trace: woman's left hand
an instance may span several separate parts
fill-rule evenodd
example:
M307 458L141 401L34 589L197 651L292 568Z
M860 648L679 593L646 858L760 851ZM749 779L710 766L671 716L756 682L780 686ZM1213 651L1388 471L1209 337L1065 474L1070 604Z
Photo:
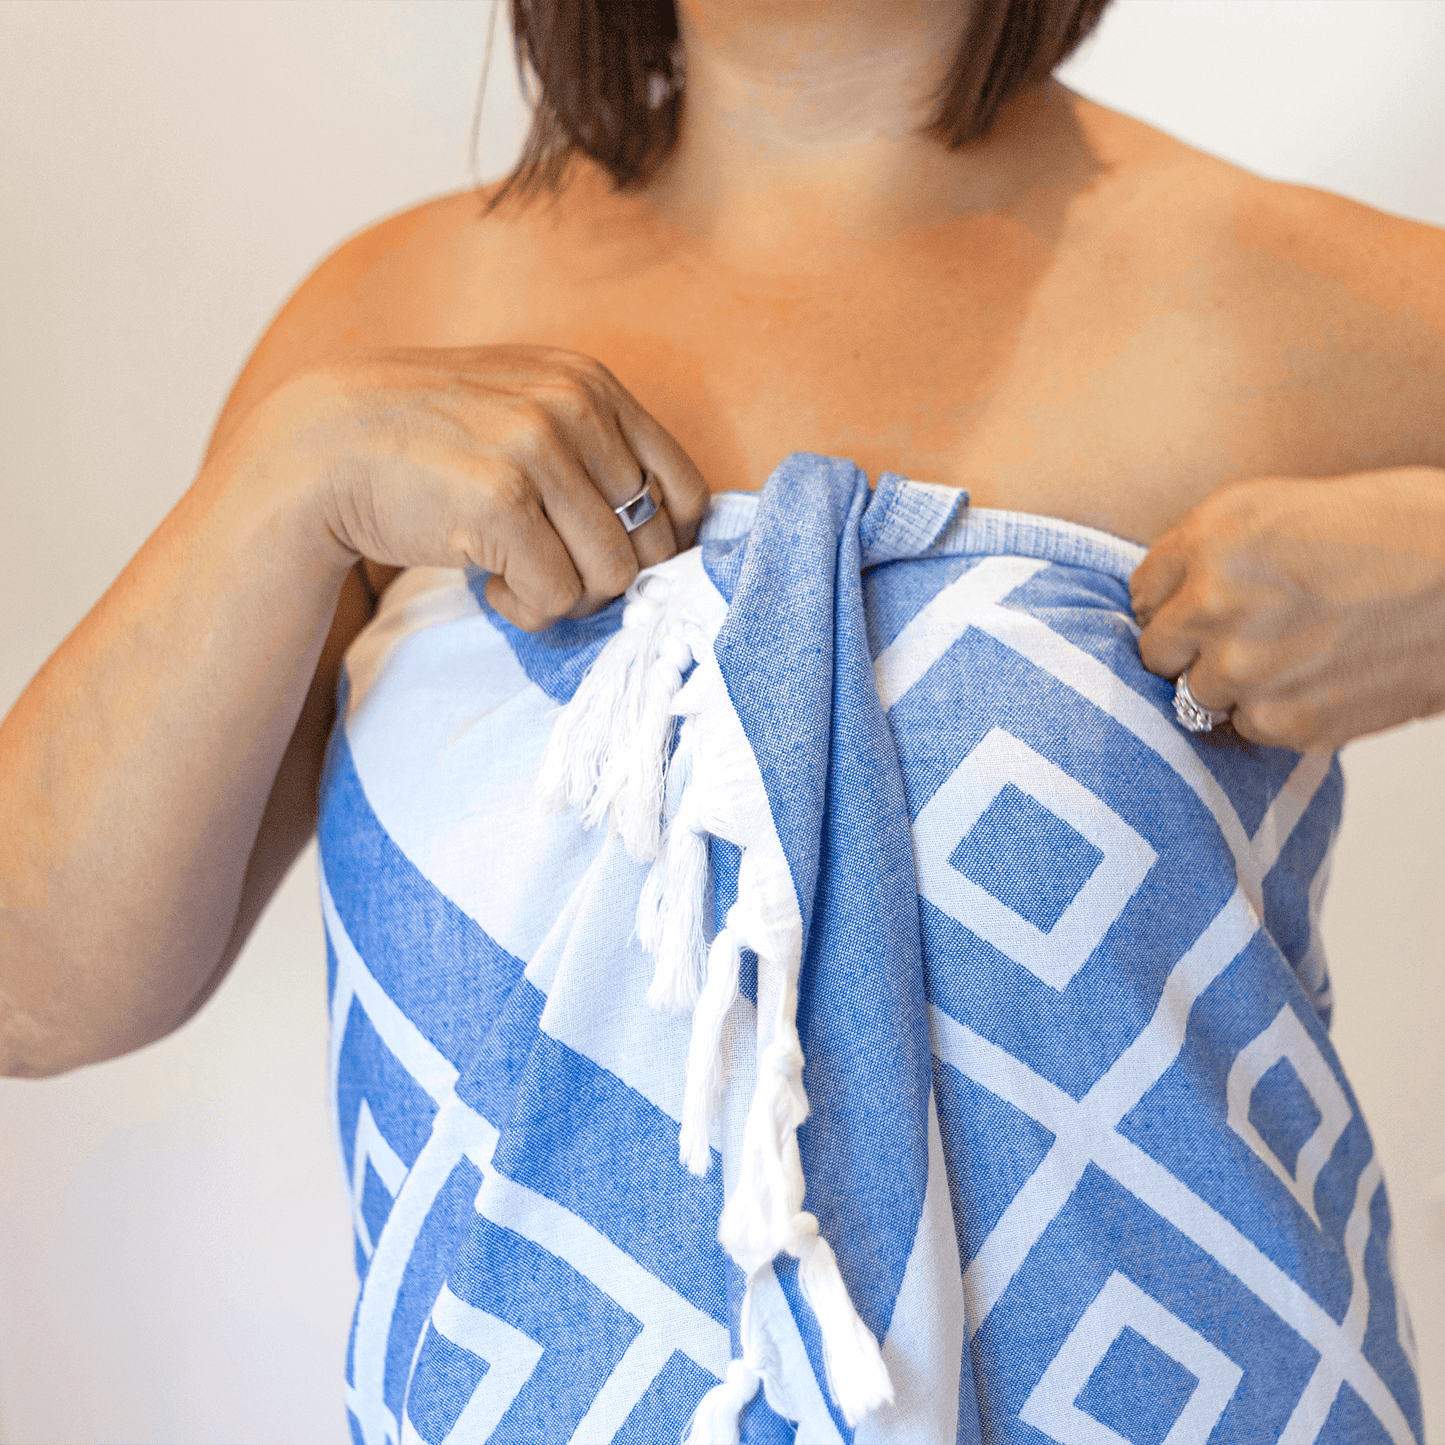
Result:
M1408 467L1321 480L1261 480L1228 487L1197 508L1156 543L1131 578L1131 597L1142 631L1138 643L1146 668L1171 680L1188 669L1190 690L1203 706L1229 711L1236 732L1256 742L1304 750L1333 750L1349 740L1445 709L1445 469Z

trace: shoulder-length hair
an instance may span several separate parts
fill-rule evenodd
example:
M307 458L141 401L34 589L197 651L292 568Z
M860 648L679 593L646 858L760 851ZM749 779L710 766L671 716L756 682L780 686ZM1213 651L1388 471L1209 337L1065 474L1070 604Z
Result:
M684 89L674 0L510 0L517 65L534 98L534 116L520 159L488 206L507 196L559 189L570 161L580 153L602 165L620 189L649 175L675 144ZM1047 77L1094 28L1109 0L972 0L969 20L925 130L954 149L985 134L1002 106L1019 91Z

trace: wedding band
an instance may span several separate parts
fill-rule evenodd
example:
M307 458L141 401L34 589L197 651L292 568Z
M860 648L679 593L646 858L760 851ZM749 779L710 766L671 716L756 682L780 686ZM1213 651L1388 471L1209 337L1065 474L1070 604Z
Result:
M640 490L626 502L613 509L628 533L635 531L655 516L660 509L660 500L654 480L643 467L641 473L642 485Z
M1188 683L1188 669L1177 677L1175 686L1174 707L1177 720L1182 727L1192 733L1203 733L1228 720L1230 714L1226 712L1217 712L1203 706L1193 695Z

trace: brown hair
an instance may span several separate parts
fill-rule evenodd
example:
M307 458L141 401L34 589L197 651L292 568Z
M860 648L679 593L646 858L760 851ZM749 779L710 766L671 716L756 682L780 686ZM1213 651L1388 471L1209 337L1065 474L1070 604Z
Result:
M488 210L512 192L524 195L560 187L572 156L584 153L605 168L619 188L649 175L675 144L682 101L681 55L673 0L510 0L517 65L525 85L534 76L534 116L520 159L489 203ZM972 0L968 23L926 129L953 149L985 134L1001 107L1020 90L1047 77L1094 28L1109 0Z

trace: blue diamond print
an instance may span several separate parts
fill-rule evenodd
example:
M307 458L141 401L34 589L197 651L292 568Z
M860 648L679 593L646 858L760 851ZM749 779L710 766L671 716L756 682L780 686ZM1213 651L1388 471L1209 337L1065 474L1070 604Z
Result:
M361 1208L361 1212L373 1245L378 1241L393 1204L393 1197L387 1189L369 1159L365 1171Z
M967 1240L966 1264L971 1260L1015 1196L1046 1157L1056 1136L1046 1127L942 1060L934 1059L933 1073L940 1125L951 1160L969 1159L969 1167L949 1174L956 1208L961 1205L974 1226Z
M1161 1445L1200 1382L1191 1371L1128 1326L1122 1328L1074 1401L1075 1406L1135 1445Z
M1288 1059L1282 1058L1259 1078L1250 1100L1249 1121L1288 1172L1294 1174L1299 1150L1320 1126L1322 1114Z
M418 1435L429 1445L440 1445L451 1431L489 1367L488 1363L442 1336L429 1323L407 1398L406 1411Z
M1012 783L1007 783L956 846L948 860L951 866L1043 932L1049 932L1103 860L1104 853L1063 820Z
M361 1190L361 1218L366 1221L367 1234L371 1234L371 1243L375 1244L381 1237L381 1231L392 1209L392 1194L381 1181L381 1177L372 1166L369 1158L366 1163L366 1183Z

